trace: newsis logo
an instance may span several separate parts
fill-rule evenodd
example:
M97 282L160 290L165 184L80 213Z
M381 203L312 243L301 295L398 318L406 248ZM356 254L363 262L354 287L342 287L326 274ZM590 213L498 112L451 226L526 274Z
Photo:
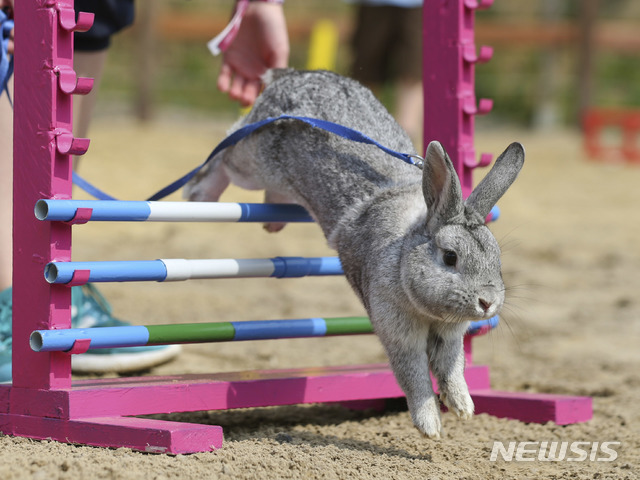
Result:
M490 461L495 462L499 456L505 461L529 462L538 461L553 461L557 462L564 461L578 462L587 461L610 462L616 460L618 454L616 448L620 446L621 442L594 442L576 441L572 442L546 441L537 442L529 441L522 442L510 441L506 447L503 442L495 441L490 456Z

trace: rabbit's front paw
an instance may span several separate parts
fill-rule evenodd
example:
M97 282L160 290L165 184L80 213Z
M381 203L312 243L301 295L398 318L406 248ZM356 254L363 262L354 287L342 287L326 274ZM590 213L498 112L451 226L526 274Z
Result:
M440 398L443 404L451 411L455 413L458 418L465 420L472 418L474 413L474 405L466 385L464 389L449 390L448 392L442 392Z
M441 422L439 402L435 396L426 402L412 414L413 420L416 427L423 435L429 438L439 440L441 435Z

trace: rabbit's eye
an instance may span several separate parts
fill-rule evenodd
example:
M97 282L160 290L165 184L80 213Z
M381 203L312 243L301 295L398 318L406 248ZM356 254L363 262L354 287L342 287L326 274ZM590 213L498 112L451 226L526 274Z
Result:
M453 267L456 266L457 260L457 253L451 250L445 250L443 254L443 260L445 264L445 265Z

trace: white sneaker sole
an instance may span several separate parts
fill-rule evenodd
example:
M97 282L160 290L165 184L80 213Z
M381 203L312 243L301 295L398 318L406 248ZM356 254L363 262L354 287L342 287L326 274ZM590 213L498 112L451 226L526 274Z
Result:
M182 349L180 345L169 345L164 348L151 350L147 352L127 353L93 354L89 352L79 355L72 355L72 371L76 373L106 373L110 372L121 373L140 371L165 363L176 357L180 353Z

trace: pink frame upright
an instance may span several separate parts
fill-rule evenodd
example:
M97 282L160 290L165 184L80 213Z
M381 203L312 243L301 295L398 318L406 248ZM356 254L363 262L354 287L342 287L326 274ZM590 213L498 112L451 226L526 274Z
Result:
M76 23L72 0L34 0L16 2L16 23L30 27L16 29L14 153L13 384L0 386L0 430L6 434L109 447L128 447L148 452L187 453L214 450L222 445L222 427L138 418L134 415L338 401L355 407L404 396L386 364L296 370L258 371L223 374L127 378L72 381L69 353L34 353L29 347L29 334L35 329L70 328L70 291L67 285L49 285L42 275L47 262L71 260L71 225L60 222L40 222L34 218L33 208L38 198L70 198L72 189L71 154L84 154L89 140L72 138L72 95L90 91L91 79L77 79L73 70L73 31L89 28L92 16L80 15ZM462 175L464 189L469 192L473 159L473 114L488 109L486 100L476 109L473 91L473 62L489 57L487 47L476 56L473 41L473 11L479 4L471 0L425 1L425 139L441 139ZM465 343L468 364L466 375L477 411L532 422L553 421L562 425L591 419L591 398L497 392L490 389L488 367L472 365L470 338Z

